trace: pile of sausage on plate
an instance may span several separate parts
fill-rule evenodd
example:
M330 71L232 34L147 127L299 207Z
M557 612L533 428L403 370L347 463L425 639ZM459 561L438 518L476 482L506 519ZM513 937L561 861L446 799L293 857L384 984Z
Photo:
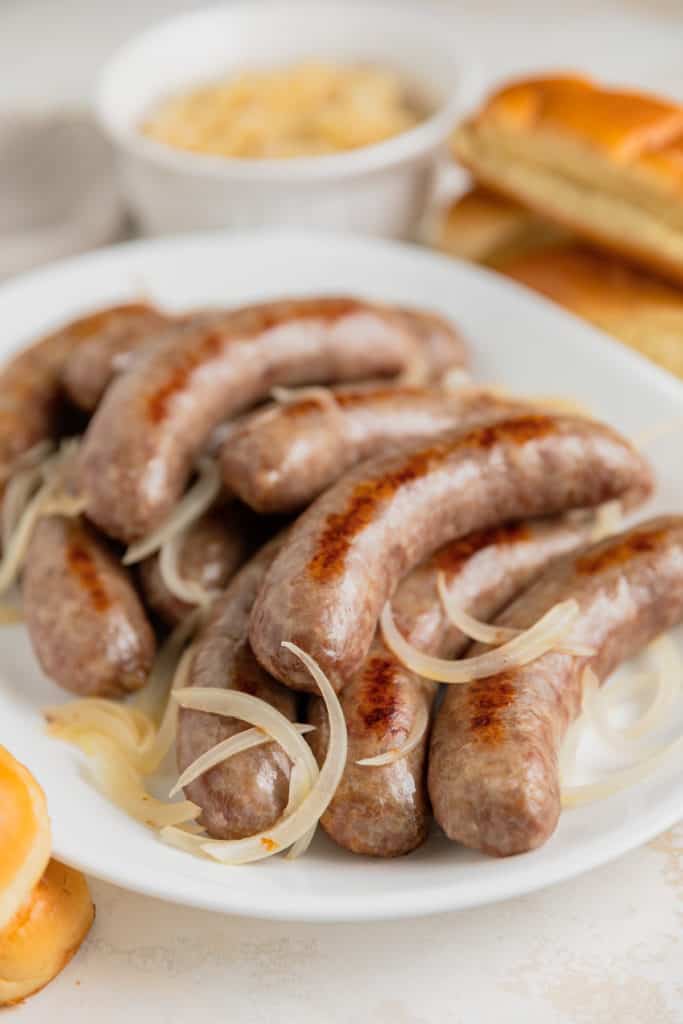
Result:
M339 694L348 730L348 764L321 825L338 844L354 852L386 857L406 853L425 841L433 816L449 838L493 855L509 855L538 847L555 831L560 809L558 749L581 705L581 677L588 665L600 679L683 616L683 518L657 518L592 545L598 508L616 500L628 513L652 494L652 475L644 455L610 427L584 416L560 414L474 386L451 386L468 357L458 330L436 315L343 297L320 297L271 302L240 309L171 316L141 303L106 309L68 325L17 356L0 375L0 473L5 486L34 446L68 432L82 435L68 475L81 515L43 514L34 526L21 574L24 612L32 643L43 668L59 685L82 695L123 696L145 685L159 636L190 613L193 604L167 588L158 550L129 569L121 554L157 532L176 515L203 458L220 470L221 487L214 504L185 530L177 567L184 584L215 595L192 661L188 685L238 689L262 698L294 721L306 716L315 727L308 737L319 762L325 755L328 731L324 706L306 669L281 643L291 641L313 657ZM534 660L464 684L443 687L410 671L386 644L377 623L388 600L403 640L429 656L460 659L471 642L448 618L436 581L440 572L447 597L472 616L510 630L526 630L561 601L575 600L580 610L562 644ZM290 760L274 742L239 753L187 785L210 837L241 838L269 828L281 817L288 801ZM177 755L180 771L219 741L246 727L236 720L183 708L178 724ZM357 763L403 747L420 719L430 722L404 756L375 767Z

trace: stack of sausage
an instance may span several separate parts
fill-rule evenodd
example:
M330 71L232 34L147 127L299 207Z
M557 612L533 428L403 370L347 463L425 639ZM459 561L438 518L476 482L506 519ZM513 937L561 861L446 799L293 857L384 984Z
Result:
M13 360L0 379L0 460L6 481L28 448L58 434L67 398L88 416L73 475L85 511L79 519L50 514L37 520L23 569L23 599L31 640L43 667L60 685L85 695L122 695L144 686L155 651L154 622L177 623L191 608L166 588L155 553L133 574L121 561L121 544L134 545L163 526L184 494L200 456L211 450L221 469L223 489L214 507L187 530L179 564L183 579L221 592L198 639L188 685L237 689L258 696L295 721L306 699L314 754L322 760L327 745L326 719L309 676L281 643L291 640L315 658L339 695L348 728L347 769L321 824L336 842L354 852L386 857L408 852L424 841L433 815L450 838L499 856L520 852L544 843L556 827L560 805L557 756L563 734L580 709L582 672L590 666L600 678L683 615L683 519L658 519L588 548L597 507L612 500L632 510L652 492L651 472L642 454L609 426L584 418L555 414L472 387L448 389L443 380L467 360L459 332L439 317L348 298L319 298L277 302L226 312L202 312L175 319L143 306L117 307L70 325ZM441 572L448 596L477 618L524 630L560 601L575 598L580 612L560 650L464 686L451 686L438 706L438 685L411 672L385 644L377 621L388 600L403 639L430 656L458 658L470 642L447 618L435 582ZM288 800L290 761L274 742L243 751L186 786L211 837L241 838L271 827L283 814ZM178 769L246 725L236 720L184 708L178 720ZM376 766L357 763L402 748L425 716L430 723L405 755ZM309 386L268 402L274 387Z

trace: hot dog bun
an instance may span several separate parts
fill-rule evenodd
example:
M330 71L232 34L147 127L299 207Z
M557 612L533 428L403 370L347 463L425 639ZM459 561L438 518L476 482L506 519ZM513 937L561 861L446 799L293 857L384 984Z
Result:
M568 233L517 202L481 186L476 185L448 205L437 224L433 241L436 247L456 257L496 267L501 262L568 237Z
M492 95L479 112L462 124L453 138L453 152L479 181L519 201L536 212L594 242L683 283L683 107L652 96L605 88L576 75L524 79L510 84Z
M16 1003L44 987L66 964L82 942L93 921L94 911L86 880L81 873L50 859L50 828L43 791L29 772L11 756L5 748L0 747L0 904L3 916L0 931L0 1006Z
M518 204L481 187L476 187L450 204L436 241L456 255L465 256L492 267L586 319L676 375L683 378L683 290L606 253L590 248L565 233L563 241L549 242L556 228L547 223L545 236L543 219Z
M508 276L544 295L604 330L679 377L683 378L683 291L633 268L617 259L577 244L565 244L524 254L502 262L499 269Z

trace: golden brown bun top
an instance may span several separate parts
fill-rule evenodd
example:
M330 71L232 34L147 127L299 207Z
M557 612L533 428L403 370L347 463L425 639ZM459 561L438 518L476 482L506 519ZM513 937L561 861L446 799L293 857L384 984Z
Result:
M642 93L602 87L583 77L568 75L556 77L534 77L513 82L493 94L470 123L476 125L486 122L510 134L531 134L556 135L602 152L618 162L627 162L656 150L674 162L683 160L683 106ZM683 172L683 166L678 166L679 173Z
M565 306L585 315L595 310L609 310L627 316L630 311L648 308L666 308L683 312L683 291L624 263L620 260L577 243L553 246L506 261L501 267L504 273Z
M457 257L497 267L500 261L565 238L567 233L520 204L479 185L475 185L456 199L445 209L435 225L433 241L437 247Z
M538 250L501 262L498 267L505 275L530 288L586 319L677 376L683 379L683 289L670 285L615 258L574 242Z
M0 1007L17 1003L44 987L67 964L82 942L94 919L94 909L86 879L80 872L65 866L53 859L25 903L7 928L0 932ZM49 1012L45 1020L51 1020Z

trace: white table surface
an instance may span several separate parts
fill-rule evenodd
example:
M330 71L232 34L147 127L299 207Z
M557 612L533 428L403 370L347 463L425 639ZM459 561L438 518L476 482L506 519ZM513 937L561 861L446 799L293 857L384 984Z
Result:
M226 1019L253 1024L293 1021L297 1024L467 1024L491 1020L546 1024L675 1024L683 1023L683 825L607 867L552 889L489 908L389 924L320 926L277 924L225 917L160 903L92 880L98 917L90 937L74 961L52 985L12 1014L22 1024L141 1021L151 1024ZM487 81L529 68L575 67L623 82L662 89L683 98L683 0L602 4L581 0L571 3L489 0L440 1L439 6L456 20L458 49L475 53ZM0 0L1 107L87 105L100 62L124 39L160 17L198 4L177 0Z

